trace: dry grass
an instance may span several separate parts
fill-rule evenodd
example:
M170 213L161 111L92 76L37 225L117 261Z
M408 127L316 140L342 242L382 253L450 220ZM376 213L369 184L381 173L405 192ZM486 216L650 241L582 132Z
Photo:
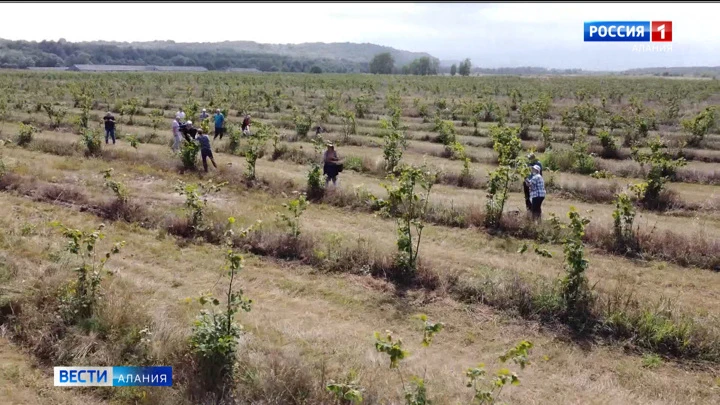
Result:
M294 138L288 111L258 111L255 118L277 124L288 142L258 161L259 181L249 185L243 178L244 158L224 154L228 141L214 142L220 169L209 174L177 172L178 160L168 152L169 130L161 129L159 137L133 151L123 140L105 149L99 159L86 159L69 126L36 135L30 150L16 149L2 157L11 172L0 180L0 203L11 208L0 214L0 322L7 327L14 313L19 315L15 337L48 363L158 363L175 365L178 384L171 390L148 390L144 401L139 390L113 389L91 390L91 396L75 402L151 403L161 405L208 404L218 402L198 392L192 383L199 371L186 350L190 326L200 307L186 300L204 291L222 292L221 224L231 215L244 225L263 218L265 225L248 239L235 239L236 248L249 252L241 278L242 289L256 301L252 311L239 317L248 332L242 339L235 404L333 404L322 384L354 372L365 389L365 403L400 403L402 397L396 375L372 348L371 332L388 328L403 337L411 352L407 371L421 373L426 366L430 396L439 404L467 403L469 396L462 372L480 361L494 368L498 354L524 338L536 343L533 366L522 372L523 386L505 391L503 401L528 404L622 403L653 404L714 403L717 364L674 364L672 357L714 360L719 356L716 308L720 305L718 273L670 264L717 266L718 198L715 182L714 152L718 137L710 134L700 150L687 151L693 160L669 186L676 210L662 214L641 212L637 220L641 254L664 261L647 261L608 255L613 195L644 174L631 160L597 160L625 180L596 180L568 173L554 173L543 211L563 217L571 203L591 217L588 277L600 296L594 307L594 333L579 339L566 330L553 281L564 270L561 247L542 243L554 256L546 259L516 253L526 236L543 242L557 237L546 223L538 229L524 221L521 189L513 185L503 232L495 237L477 229L484 221L484 180L497 162L486 134L490 123L456 128L473 161L471 179L459 179L461 163L447 159L442 146L431 143L437 135L416 113L410 93L425 94L429 106L443 97L406 83L402 121L410 143L402 160L415 164L427 163L444 173L433 191L429 225L423 234L421 273L409 284L395 268L395 222L374 216L366 192L384 196L378 121L386 113L380 88L365 119L357 119L358 132L338 148L342 158L352 158L352 168L343 172L339 189L329 190L303 214L301 238L291 238L273 219L290 190L303 190L312 147ZM57 218L73 226L91 227L104 220L112 240L123 238L131 243L111 264L116 274L104 284L108 297L92 323L69 328L52 320L56 289L70 277L68 257L60 253L64 241L46 223ZM177 179L228 181L230 186L210 199L212 227L200 233L192 232L182 210L183 199L172 191ZM188 86L164 84L162 94L153 94L131 127L121 118L120 139L132 134L148 141L151 108L165 108L169 118ZM287 87L283 79L274 84L300 108L323 106L329 96L322 90ZM99 171L112 165L131 192L131 205L121 206L108 196ZM448 324L429 350L420 350L420 326L410 317L420 311ZM559 141L568 138L559 125L559 110L575 103L557 98L548 124ZM0 387L20 388L15 402L32 403L37 384L26 390L14 379L8 384L0 377ZM667 355L655 369L645 368L638 353L647 350ZM47 116L15 111L11 117L49 128ZM330 116L326 138L342 141L340 119ZM673 140L680 136L677 125L659 127L663 138ZM138 332L148 326L152 333L149 345L138 344ZM38 95L23 85L14 96L33 101ZM524 147L538 146L539 131L533 126ZM15 124L4 124L3 137L16 133ZM347 88L342 98L360 95L356 89ZM69 403L78 396L68 394L56 403ZM95 122L105 111L92 111ZM714 95L694 108L714 102ZM660 109L661 105L651 102L646 107Z
M244 376L238 384L238 394L271 404L280 404L302 395L313 403L327 403L320 387L320 380L341 379L351 368L355 370L366 391L367 403L380 403L382 399L399 398L397 378L387 367L385 360L373 352L370 336L373 330L390 328L405 339L413 355L408 362L409 372L419 372L428 365L428 389L437 403L453 403L468 396L461 371L478 362L494 365L493 359L509 346L520 339L528 338L536 344L533 354L535 365L522 372L523 385L506 393L505 400L535 404L538 398L564 404L570 397L591 404L598 395L628 403L680 403L690 398L702 404L711 398L710 375L700 371L683 371L667 363L649 376L643 371L641 359L602 346L580 347L555 341L552 334L502 319L482 307L460 305L442 297L420 296L398 298L391 286L360 276L332 276L314 273L305 267L282 267L250 259L241 279L246 294L256 300L253 310L240 318L247 330L239 363ZM113 237L129 239L130 244L112 266L118 280L105 288L131 292L151 317L153 337L149 353L166 361L182 350L189 323L198 308L183 303L183 299L205 290L217 290L216 282L222 263L219 249L200 245L176 248L171 240L158 239L152 232L131 230L111 224L106 231ZM420 311L449 324L429 350L421 351L419 343L419 330L409 316ZM59 249L62 243L52 232L41 229L39 234L23 243L25 249L33 249L40 258ZM178 396L186 380L181 379L174 391L148 389L149 399L158 404L185 403ZM92 224L93 218L85 215L62 211L68 225ZM621 366L623 371L612 371L603 384L592 383L590 377ZM15 201L19 215L32 218L32 207L20 201ZM112 316L107 312L109 321L125 324L133 319ZM671 391L666 387L669 380L685 382ZM127 308L127 298L119 294L116 299ZM45 207L46 212L60 213L61 208ZM192 283L186 282L183 272L192 275ZM42 240L50 242L52 247L48 252Z

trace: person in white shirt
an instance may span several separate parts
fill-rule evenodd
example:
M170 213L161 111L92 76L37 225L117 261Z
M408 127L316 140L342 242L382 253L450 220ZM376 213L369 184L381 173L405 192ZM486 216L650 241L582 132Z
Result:
M172 150L176 153L179 151L182 138L182 136L180 132L180 124L177 118L172 121L173 141Z
M181 107L176 114L176 119L181 123L185 122L186 115Z

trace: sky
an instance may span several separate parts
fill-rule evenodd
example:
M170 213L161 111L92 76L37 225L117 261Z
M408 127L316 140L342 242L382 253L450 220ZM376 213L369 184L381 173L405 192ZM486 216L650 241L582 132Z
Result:
M302 4L280 3L142 3L48 4L0 3L0 16L18 16L4 19L0 28L0 38L16 40L56 40L63 38L70 42L100 40L129 42L134 41L173 40L177 42L214 42L244 40L265 43L340 42L373 43L411 51L427 52L443 60L459 60L470 58L474 66L490 68L528 66L552 68L578 68L588 70L619 70L648 67L693 66L720 66L720 3L501 3L339 3L331 4L309 3ZM673 22L673 41L670 49L664 48L660 51L644 50L639 43L583 43L583 22L588 21L612 21L645 21L660 20Z

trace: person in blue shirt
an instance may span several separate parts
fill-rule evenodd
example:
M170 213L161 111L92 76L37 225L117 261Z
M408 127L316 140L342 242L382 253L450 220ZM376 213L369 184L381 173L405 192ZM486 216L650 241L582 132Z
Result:
M224 126L225 118L220 109L216 109L216 114L214 115L215 127L215 132L214 139L217 139L218 135L219 136L221 140L224 133Z
M198 130L195 139L200 146L201 150L201 154L203 165L205 172L208 172L207 158L209 158L216 169L217 169L216 161L215 163L213 155L211 148L210 140L208 135L203 133L202 130Z
M527 182L523 182L523 186L526 206L527 211L532 211L532 206L530 194L530 190ZM534 153L530 153L527 157L529 162L528 165L531 168L536 165L540 167L539 173L542 177L542 165L536 157ZM526 180L529 180L532 176L532 171L531 173Z

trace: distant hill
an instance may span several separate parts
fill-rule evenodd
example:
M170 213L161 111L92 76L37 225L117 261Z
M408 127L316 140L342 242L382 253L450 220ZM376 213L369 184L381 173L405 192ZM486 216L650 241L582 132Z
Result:
M713 77L720 76L720 66L708 67L710 66L699 66L697 67L665 67L643 68L626 70L621 74L632 75L644 75L667 76L682 76L705 77Z
M264 71L308 72L314 66L320 67L322 71L343 73L368 72L369 61L377 54L388 51L394 58L396 68L411 64L414 60L424 57L434 58L427 53L404 51L385 46L366 43L314 43L292 44L264 44L248 41L229 41L214 43L177 43L173 41L129 42L117 42L97 41L72 43L64 40L35 42L0 40L0 67L11 68L67 66L74 64L166 65L183 66L203 66L211 70L230 68L254 68Z
M412 52L369 43L323 43L319 42L295 44L264 44L251 41L230 41L207 43L180 43L172 41L129 42L117 42L94 41L90 42L82 42L78 44L99 45L112 45L120 47L131 47L139 49L161 49L198 52L211 50L216 51L233 51L243 53L271 54L301 58L340 60L361 63L368 63L376 55L387 51L393 56L396 66L401 66L409 64L414 60L423 57L433 57L429 54L424 52Z
M58 41L15 41L0 39L0 68L57 67L79 64L110 65L201 66L211 70L222 70L231 68L254 69L266 72L306 72L315 71L339 73L368 73L370 60L379 53L389 52L395 59L395 72L410 74L442 74L450 72L450 65L460 63L454 60L440 61L428 53L406 51L369 43L348 43L263 44L250 41L229 41L213 43L177 43L173 41L127 42L113 42L97 41L72 43L62 39ZM720 66L710 67L663 67L632 69L620 72L587 71L580 69L551 69L530 66L522 67L485 68L474 65L473 74L492 75L626 75L683 76L712 78L720 76ZM424 58L428 69L420 69L421 63Z

